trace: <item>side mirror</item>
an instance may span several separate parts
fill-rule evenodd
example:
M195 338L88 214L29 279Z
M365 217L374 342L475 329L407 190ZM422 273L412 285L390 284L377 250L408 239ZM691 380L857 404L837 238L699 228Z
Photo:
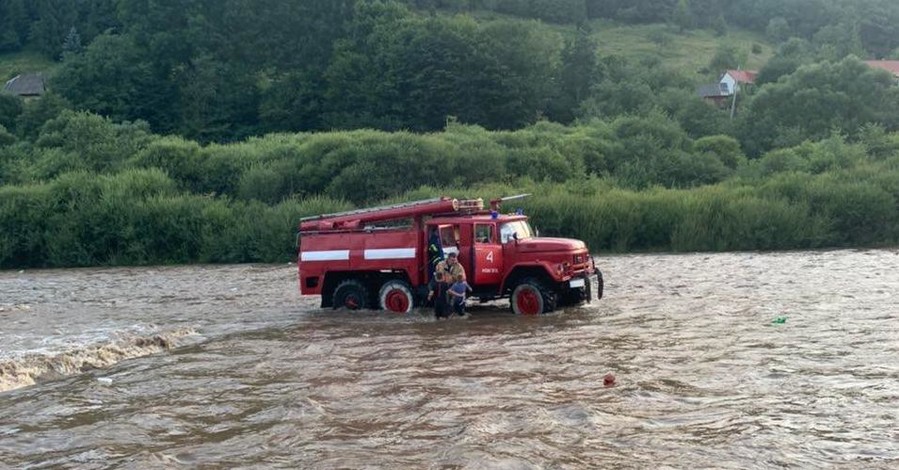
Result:
M518 237L517 232L513 232L511 237L515 242L517 244L519 240Z

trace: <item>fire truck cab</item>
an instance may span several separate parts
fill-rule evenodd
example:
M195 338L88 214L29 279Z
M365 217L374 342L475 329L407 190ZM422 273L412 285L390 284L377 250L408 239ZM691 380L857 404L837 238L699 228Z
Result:
M473 290L472 296L483 302L508 297L514 313L530 315L550 312L559 307L578 304L602 297L603 285L602 276L584 242L572 239L537 237L523 213L501 214L501 203L514 198L495 199L487 211L480 199L453 199L444 197L420 201L304 218L299 225L298 262L300 292L304 295L321 295L321 307L357 309L379 308L398 313L404 313L424 304L430 278L427 248L432 234L436 231L444 253L456 252Z

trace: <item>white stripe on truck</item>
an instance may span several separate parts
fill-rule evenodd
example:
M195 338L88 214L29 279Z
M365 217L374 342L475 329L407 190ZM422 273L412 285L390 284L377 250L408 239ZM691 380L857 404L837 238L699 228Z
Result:
M301 261L345 261L349 260L349 250L330 250L328 251L307 251L301 252Z
M410 259L415 258L416 254L415 248L394 248L390 249L368 249L364 250L364 258L368 260L403 259Z

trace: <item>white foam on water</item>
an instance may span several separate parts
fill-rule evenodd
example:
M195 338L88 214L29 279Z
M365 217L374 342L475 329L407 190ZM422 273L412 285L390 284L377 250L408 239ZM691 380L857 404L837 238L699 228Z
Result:
M158 353L172 349L185 342L184 337L199 335L193 328L178 328L178 329L146 335L122 334L120 338L111 341L76 347L66 351L50 354L32 353L16 358L0 360L0 392L33 385L42 379L80 374L88 370L106 368L124 360Z

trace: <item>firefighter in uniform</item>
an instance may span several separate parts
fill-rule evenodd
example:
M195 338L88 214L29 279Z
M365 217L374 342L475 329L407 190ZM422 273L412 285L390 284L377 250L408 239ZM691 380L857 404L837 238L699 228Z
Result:
M458 261L457 253L447 253L446 259L437 263L434 273L434 278L430 284L430 291L428 297L428 301L434 301L435 315L438 318L449 316L450 310L447 292L454 279L460 276L465 280L465 272L463 267Z
M435 272L438 264L444 260L444 253L437 228L433 228L428 243L427 251L428 255L428 269L429 267L428 277L429 281L433 282Z
M464 268L458 260L457 253L452 252L446 255L446 259L436 265L435 272L441 272L447 275L448 279L454 279L460 275L467 279Z

